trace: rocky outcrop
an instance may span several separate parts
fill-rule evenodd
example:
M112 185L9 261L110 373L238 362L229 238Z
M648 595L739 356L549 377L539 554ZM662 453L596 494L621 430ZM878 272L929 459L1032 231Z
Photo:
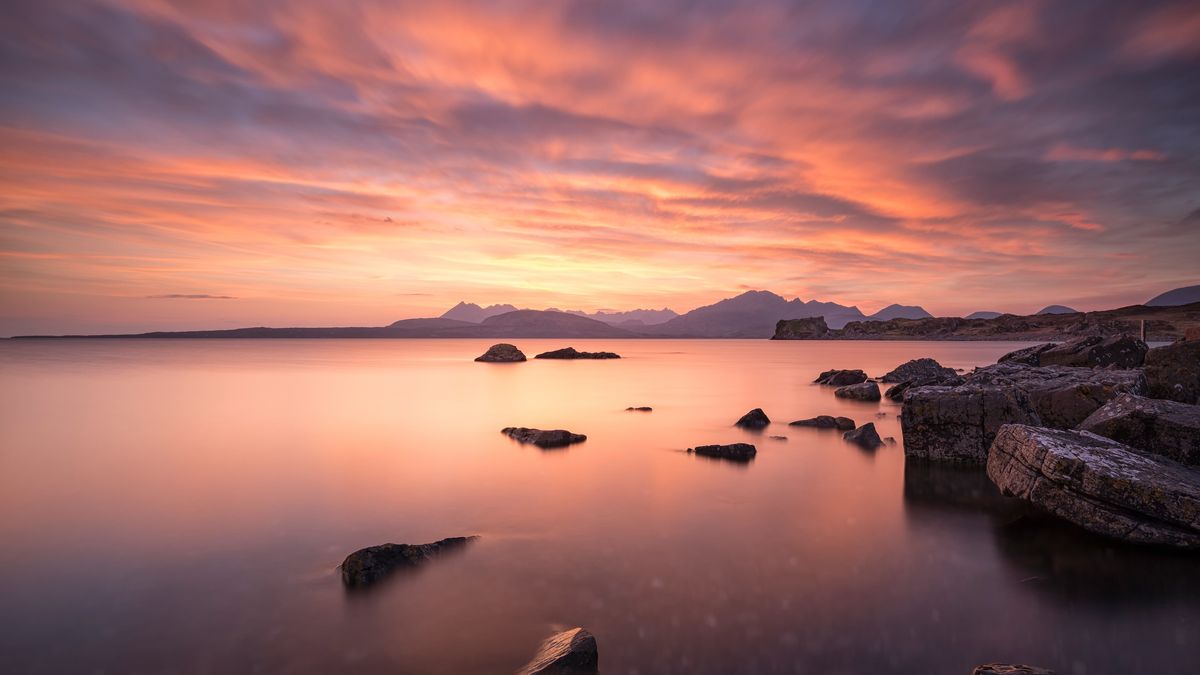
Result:
M463 547L478 536L446 538L432 543L416 545L388 543L361 549L347 556L339 568L343 583L348 587L366 587L381 580L400 569L416 567L447 551Z
M879 436L873 423L867 423L853 430L843 433L843 439L866 449L873 450L883 445L883 441Z
M880 390L877 383L871 381L840 387L834 393L836 397L848 399L871 402L881 400Z
M823 317L813 317L808 318L781 320L777 322L774 334L771 339L778 340L819 339L828 333L829 329Z
M869 378L863 370L847 370L835 369L822 372L814 381L814 383L831 386L845 386L864 382Z
M1161 455L1183 464L1200 466L1200 406L1165 400L1150 399L1123 393L1095 411L1080 424L1079 428L1153 454Z
M1001 425L1012 423L1067 429L1075 427L1097 409L1121 393L1142 394L1146 387L1140 371L1053 367L1032 367L1011 363L1002 363L977 370L966 377L964 384L954 387L934 386L911 389L905 394L901 420L907 456L920 459L977 463L986 463L988 450Z
M1010 423L1000 429L988 455L987 474L1004 494L1025 499L1040 508L1095 533L1130 542L1190 548L1200 547L1200 472L1163 457L1142 453L1121 443L1086 432L1057 430Z
M943 366L932 358L918 358L900 365L880 378L881 382L893 384L916 380L935 380L939 378L956 376L955 370Z
M649 406L638 406L634 407L627 407L625 410L627 411L646 412L650 412L654 409Z
M964 378L951 370L949 373L930 374L901 382L890 387L884 392L884 397L894 402L902 402L904 393L910 389L925 386L957 386L964 383Z
M770 420L761 408L756 408L743 415L735 424L735 426L750 429L760 429L770 424Z
M621 357L617 354L612 352L593 352L579 351L572 347L569 347L541 353L535 356L536 359L551 359L564 360L587 359L617 359Z
M521 443L531 444L544 448L561 447L585 441L588 436L561 429L553 430L543 430L534 428L516 427L507 427L500 431Z
M1146 376L1149 396L1190 404L1200 404L1200 340L1184 340L1169 345L1152 349L1146 354L1144 371Z
M688 452L703 456L736 461L749 461L756 456L756 446L746 443L736 443L724 445L705 445L688 448Z
M820 428L844 430L842 431L851 430L856 426L854 420L846 417L825 415L820 415L815 417L790 422L788 426L796 426Z
M598 650L596 641L593 635L583 628L574 628L554 635L544 641L533 659L519 671L518 675L562 675L594 673L598 672Z
M1077 338L1060 344L1052 343L1037 345L1005 354L998 361L1037 366L1103 367L1134 368L1142 366L1148 349L1144 342L1129 335L1122 334L1106 337L1095 335Z
M1020 664L1010 664L992 663L978 666L972 670L972 675L1056 675L1055 671L1039 667Z
M1040 357L1042 353L1058 346L1058 343L1044 343L1016 350L1005 354L998 359L998 363L1011 363L1035 366L1040 365Z
M525 355L514 345L506 343L500 343L491 346L484 354L476 358L475 361L480 362L523 362L527 360Z

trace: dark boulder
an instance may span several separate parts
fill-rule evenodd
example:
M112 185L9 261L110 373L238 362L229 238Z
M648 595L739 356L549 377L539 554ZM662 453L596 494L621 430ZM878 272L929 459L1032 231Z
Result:
M1146 355L1144 370L1150 397L1164 399L1191 404L1200 404L1200 340L1182 340L1169 345L1152 349Z
M1058 346L1058 343L1044 343L1016 350L1005 354L998 359L998 363L1011 363L1035 366L1040 365L1040 357L1042 353Z
M820 415L815 417L791 422L788 426L798 426L833 429L844 430L852 430L856 426L854 420L846 417L836 417L828 415Z
M560 447L585 441L588 436L560 429L554 430L545 430L521 427L507 427L500 431L521 443L531 444L544 448Z
M535 356L536 359L553 359L564 360L587 359L617 359L621 357L617 354L612 352L594 352L578 351L572 347L565 348L541 353Z
M884 397L896 402L902 402L905 391L913 388L927 386L956 386L965 382L964 378L952 370L948 373L943 373L919 377L896 384L888 388L884 393Z
M735 426L751 429L760 429L770 424L770 420L761 408L756 408L743 415L735 424Z
M1121 443L1086 432L1049 429L1017 424L1003 425L989 452L987 474L1005 495L1022 498L1044 510L1095 533L1134 543L1154 544L1190 548L1200 547L1200 472L1163 457L1144 453Z
M1097 434L1152 454L1161 455L1187 465L1200 466L1200 406L1165 400L1151 399L1129 394L1121 394L1095 411L1079 425L1079 429Z
M639 406L635 407L628 407L624 410L629 411L646 412L650 412L654 409L649 406Z
M1020 664L1008 664L992 663L978 666L972 671L972 675L1056 675L1055 671L1039 667Z
M879 401L881 397L878 384L872 381L840 387L834 393L836 397L862 401Z
M934 380L944 377L950 377L956 375L954 370L943 366L932 358L918 358L902 364L880 378L883 383L900 383L915 380Z
M526 357L518 348L511 344L504 343L500 343L492 346L482 355L476 358L475 361L480 362L522 362L526 361Z
M808 318L780 320L776 325L775 332L771 339L776 340L820 339L828 333L829 329L823 317L812 317Z
M519 675L563 675L593 673L598 672L598 650L596 641L593 635L583 628L573 628L550 637L543 642L533 659L519 671Z
M1134 368L1142 366L1148 350L1147 345L1139 339L1124 334L1105 337L1094 335L1081 337L1062 343L1049 343L1018 350L1002 356L998 362L1005 363L1009 362L1035 366L1099 367Z
M416 567L449 550L460 548L479 537L453 537L426 544L416 545L388 543L361 549L347 556L339 568L343 583L349 587L364 587L381 580L399 569Z
M873 423L867 423L853 430L845 432L842 436L845 440L864 448L873 450L884 444L878 434Z
M822 372L814 381L816 383L831 386L845 386L864 382L869 378L863 370L839 370L835 369Z
M724 445L705 445L688 448L688 452L703 456L738 461L749 461L756 456L756 446L746 443L736 443Z

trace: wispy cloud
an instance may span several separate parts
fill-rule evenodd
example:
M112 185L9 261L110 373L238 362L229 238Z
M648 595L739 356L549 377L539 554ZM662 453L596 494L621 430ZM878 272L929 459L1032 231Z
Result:
M236 299L236 296L203 294L162 294L160 295L150 295L145 297L148 299L205 299L228 300Z

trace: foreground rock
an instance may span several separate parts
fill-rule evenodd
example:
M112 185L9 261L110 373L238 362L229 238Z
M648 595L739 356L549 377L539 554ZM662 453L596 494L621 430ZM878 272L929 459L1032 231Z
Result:
M534 428L516 427L508 427L501 430L503 433L520 442L534 445L544 448L560 447L585 441L588 436L561 429L553 430L543 430Z
M1082 337L1062 343L1048 343L1018 350L1002 356L998 362L1010 362L1036 366L1102 367L1133 368L1142 366L1149 347L1144 342L1129 335L1122 334L1106 337L1095 335Z
M1200 467L1200 407L1166 400L1150 399L1123 393L1098 409L1080 424L1079 428L1153 454L1161 455L1183 464Z
M988 451L1000 427L1008 422L1063 429L1074 428L1098 408L1122 393L1142 394L1145 389L1145 380L1140 371L1053 367L1032 367L1011 363L1001 363L978 370L966 377L964 384L954 387L936 386L913 388L904 394L904 406L900 418L905 440L906 456L937 461L955 461L981 464L987 461Z
M815 417L791 422L788 426L802 426L807 427L837 429L845 431L855 429L855 421L846 417L837 417L826 415L820 415Z
M1005 664L994 663L977 666L972 672L972 675L1056 675L1055 671L1039 667L1020 664Z
M862 426L843 434L844 439L861 447L872 450L880 447L883 443L878 434L873 423L867 423Z
M836 389L834 393L836 397L862 401L877 401L881 400L880 390L877 383L870 381L857 384L845 386Z
M617 354L612 352L592 352L578 351L572 347L565 348L541 353L535 356L536 359L559 359L563 360L584 359L617 359L621 357Z
M839 370L835 369L822 372L814 381L814 383L831 386L845 386L865 382L868 378L865 372L861 370Z
M1129 542L1191 548L1200 547L1200 472L1163 457L1145 454L1121 443L1086 432L1056 430L1009 423L1000 429L989 453L987 473L1003 494L1022 498L1051 513L1093 532Z
M475 361L480 362L523 362L527 360L525 355L514 345L505 343L500 343L492 346L482 355L476 358Z
M761 408L756 408L743 415L735 424L735 426L751 429L760 429L770 424L770 420Z
M555 635L544 641L532 661L519 671L519 675L560 675L594 673L598 672L598 650L596 641L593 635L583 628L574 628Z
M1146 355L1144 372L1146 376L1149 396L1190 404L1200 404L1200 340L1184 340L1162 347L1151 349Z
M964 378L949 368L949 373L943 372L936 374L929 374L905 381L888 388L884 393L884 397L896 402L902 402L904 393L913 388L924 386L957 386L965 382Z
M705 445L688 448L688 452L703 456L736 461L749 461L756 456L756 446L746 443L736 443L725 445Z
M883 383L900 383L915 380L935 380L941 377L955 376L955 370L943 366L932 358L918 358L902 364L880 378Z
M460 548L479 537L453 537L426 544L416 545L389 543L360 549L349 555L339 567L343 583L349 587L364 587L381 580L399 569L416 567L449 550Z

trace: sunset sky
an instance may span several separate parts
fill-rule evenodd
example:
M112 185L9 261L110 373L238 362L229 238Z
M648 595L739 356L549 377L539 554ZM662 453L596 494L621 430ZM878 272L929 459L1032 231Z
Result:
M1010 1L814 2L547 2L155 0L5 0L0 21L0 335L273 325L382 325L399 318L437 315L460 300L590 310L669 306L679 312L751 289L856 305L868 313L890 303L919 304L938 315L985 309L1028 313L1053 302L1094 310L1141 302L1162 291L1200 281L1200 2Z

